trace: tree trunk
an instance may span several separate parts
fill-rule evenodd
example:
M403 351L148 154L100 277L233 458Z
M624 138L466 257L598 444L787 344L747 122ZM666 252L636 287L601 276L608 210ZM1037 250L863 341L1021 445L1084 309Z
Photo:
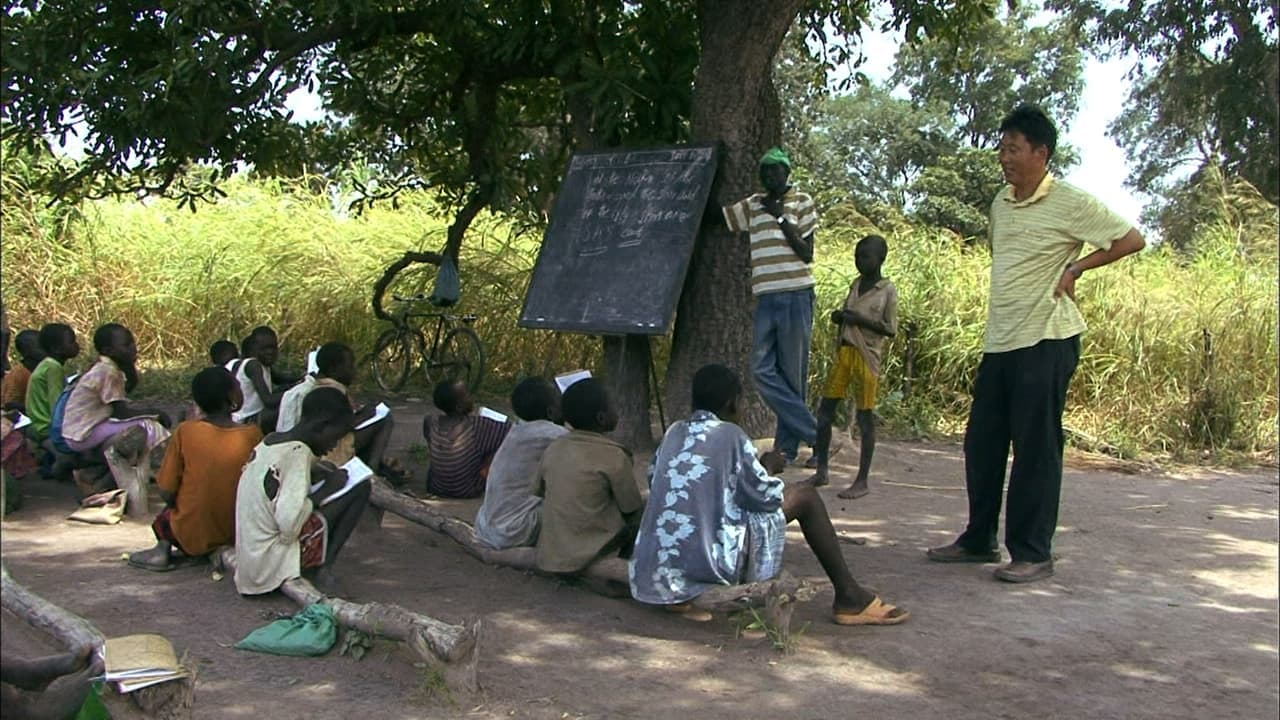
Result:
M740 421L749 434L757 436L772 432L773 417L752 387L751 377L753 301L750 292L749 246L745 238L727 231L718 215L720 207L736 201L758 190L758 157L781 138L781 110L771 74L774 57L803 4L802 0L776 0L768 3L751 0L699 0L701 55L694 88L693 141L721 144L721 163L707 212L708 217L698 241L679 305L665 386L666 406L673 420L686 416L690 409L690 387L693 374L705 363L721 363L737 371L747 391Z
M651 450L655 447L651 426L650 404L649 365L651 361L650 338L642 335L605 336L603 348L605 371L604 381L615 403L619 421L618 427L611 435L613 439L636 452Z

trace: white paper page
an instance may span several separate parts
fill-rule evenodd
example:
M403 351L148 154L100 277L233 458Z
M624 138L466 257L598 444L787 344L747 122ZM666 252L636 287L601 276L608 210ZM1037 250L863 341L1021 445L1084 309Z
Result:
M106 681L111 682L123 680L135 680L174 675L179 671L169 669L157 668L143 668L131 670L112 672L105 672L102 677Z
M593 374L588 370L579 370L557 376L555 380L557 385L563 394L567 389L580 380L591 378Z
M335 491L321 501L320 505L326 505L349 492L356 486L372 477L375 473L358 457L353 457L349 462L340 467L348 473L346 483L339 489Z
M13 430L19 430L31 424L32 420L28 417L20 413L18 413L17 417L12 427Z
M134 681L121 681L117 682L117 687L120 693L125 694L147 687L158 684L187 677L187 673L180 673L154 678L141 679Z
M508 420L508 416L487 407L482 406L477 413L481 417L485 417L500 423L506 423Z
M375 408L375 412L372 417L356 426L354 430L362 430L387 417L390 412L390 408L384 403L380 402Z

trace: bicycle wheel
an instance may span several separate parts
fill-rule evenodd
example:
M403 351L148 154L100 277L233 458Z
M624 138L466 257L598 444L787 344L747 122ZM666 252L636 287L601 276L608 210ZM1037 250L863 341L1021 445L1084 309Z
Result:
M413 347L413 333L406 328L393 328L384 332L377 340L371 362L372 373L379 386L386 392L397 392L404 386L412 365Z
M485 369L485 356L482 343L474 331L468 327L458 327L451 331L445 338L438 350L433 367L438 370L434 375L439 379L462 380L473 393L479 388Z

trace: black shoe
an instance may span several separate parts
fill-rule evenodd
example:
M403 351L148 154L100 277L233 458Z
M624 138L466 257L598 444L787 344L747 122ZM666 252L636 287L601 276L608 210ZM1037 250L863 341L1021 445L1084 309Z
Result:
M1006 565L999 568L994 571L995 578L1002 581L1013 583L1028 583L1050 578L1054 573L1054 564L1051 559L1043 562L1035 563L1023 561L1013 561Z
M927 549L927 556L929 560L942 563L978 563L978 564L999 562L1001 558L999 551L994 549L981 552L971 551L955 543L948 545Z

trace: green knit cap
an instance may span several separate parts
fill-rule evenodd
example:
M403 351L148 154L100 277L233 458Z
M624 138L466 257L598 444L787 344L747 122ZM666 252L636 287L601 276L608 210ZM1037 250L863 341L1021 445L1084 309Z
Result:
M772 164L783 164L789 171L791 168L791 162L787 153L781 147L775 146L767 151L762 157L760 161L761 166Z

